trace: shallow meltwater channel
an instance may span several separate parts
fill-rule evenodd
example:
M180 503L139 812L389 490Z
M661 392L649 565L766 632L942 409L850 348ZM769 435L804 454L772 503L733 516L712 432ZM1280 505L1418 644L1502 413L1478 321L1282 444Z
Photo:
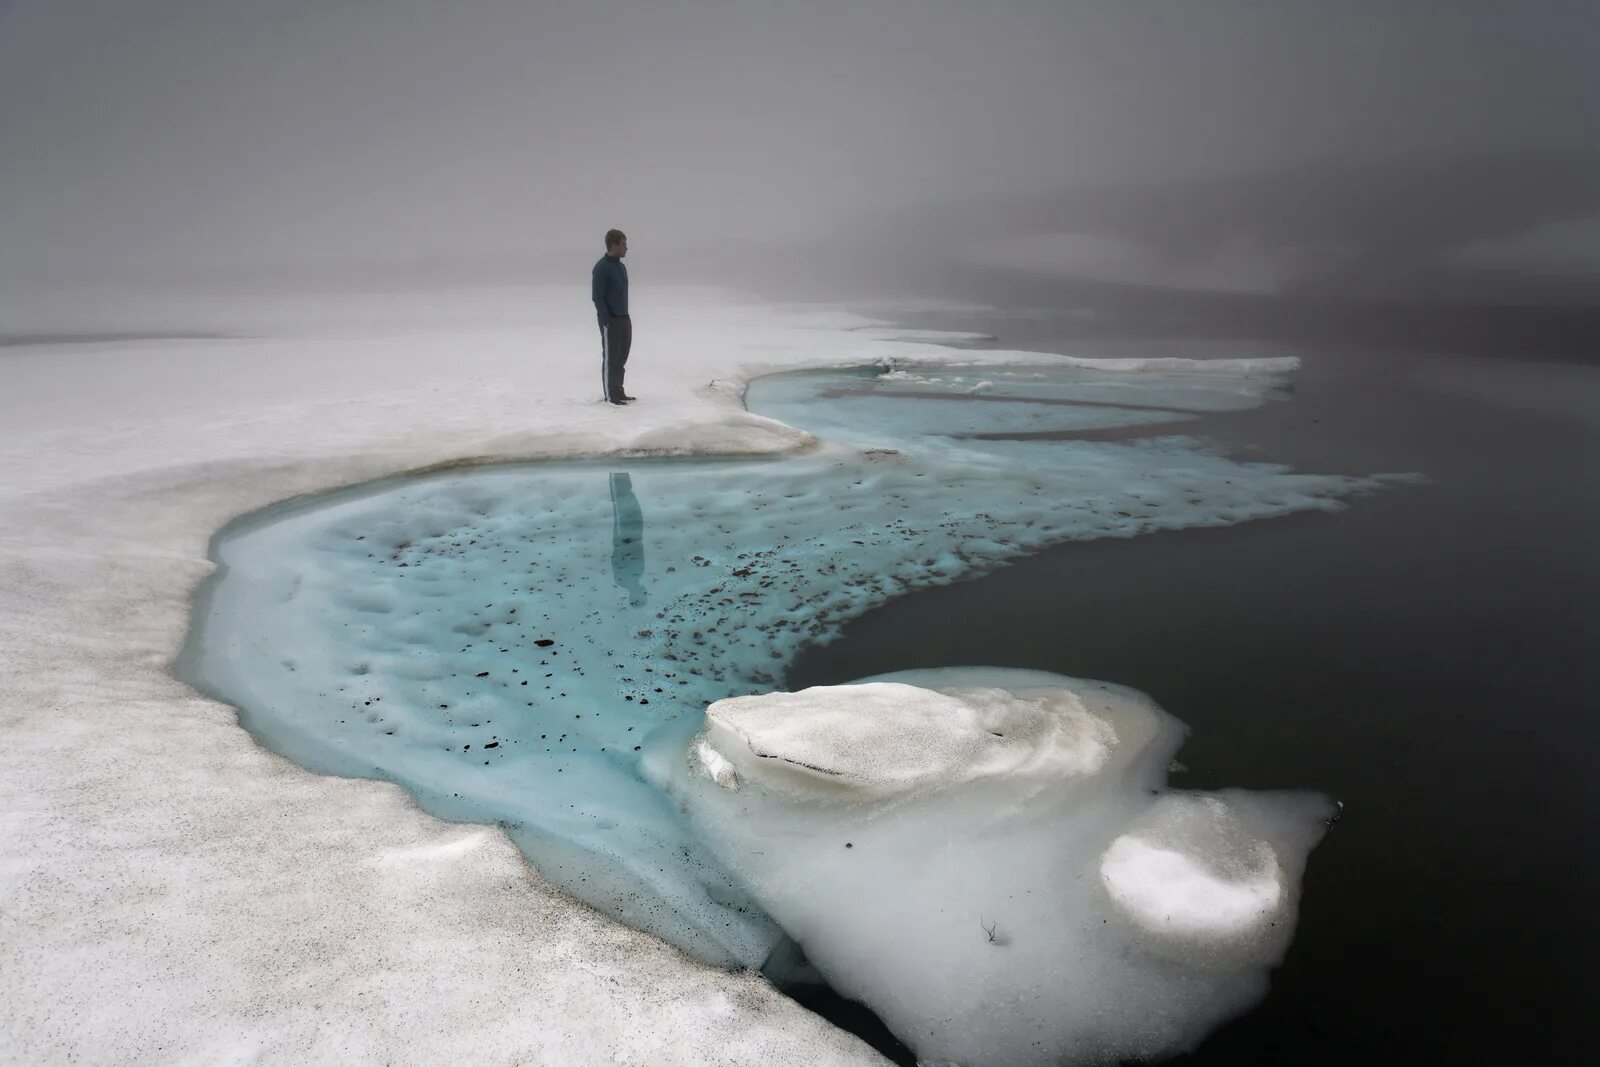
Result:
M502 825L546 878L602 911L719 965L763 968L780 982L822 981L871 1007L920 1058L980 1063L1108 1062L1181 1050L1258 997L1292 930L1300 869L1332 808L1312 796L1167 791L1166 770L1184 730L1137 691L1032 671L928 671L792 695L775 693L797 651L899 593L966 578L1057 542L1233 523L1340 505L1381 482L1242 462L1178 430L1203 427L1206 415L1287 401L1282 361L1109 370L1034 366L800 373L755 382L748 406L822 437L813 452L776 461L639 460L488 467L385 482L266 510L222 530L213 546L221 567L202 595L180 673L240 709L241 722L268 746L317 771L394 780L442 817Z

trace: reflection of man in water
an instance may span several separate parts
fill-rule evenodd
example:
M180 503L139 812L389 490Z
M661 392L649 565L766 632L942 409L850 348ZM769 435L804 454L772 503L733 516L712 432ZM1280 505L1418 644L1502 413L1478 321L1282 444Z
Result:
M642 579L644 569L643 526L642 511L631 485L631 476L624 472L614 472L609 475L610 490L613 507L613 537L612 570L616 585L629 593L631 606L642 606L646 600Z

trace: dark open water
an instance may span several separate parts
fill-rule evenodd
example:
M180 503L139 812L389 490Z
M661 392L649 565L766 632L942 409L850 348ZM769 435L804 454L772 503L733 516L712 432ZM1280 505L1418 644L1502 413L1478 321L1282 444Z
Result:
M1596 910L1600 908L1600 621L1600 421L1484 403L1425 385L1413 374L1439 353L1285 342L1085 339L1081 316L933 313L905 324L993 333L999 345L1098 355L1301 355L1295 400L1180 427L1224 443L1235 453L1321 473L1423 472L1430 484L1396 486L1331 515L1313 513L1237 526L1059 546L974 581L903 596L847 626L839 641L804 652L787 679L792 689L914 667L966 664L1035 668L1123 683L1145 690L1193 729L1174 786L1321 789L1346 803L1345 817L1311 856L1298 935L1266 1001L1178 1062L1200 1064L1600 1063L1587 1023L1600 988Z

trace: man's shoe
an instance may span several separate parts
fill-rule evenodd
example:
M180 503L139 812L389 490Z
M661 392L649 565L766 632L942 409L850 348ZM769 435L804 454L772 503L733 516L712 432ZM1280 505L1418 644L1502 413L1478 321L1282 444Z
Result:
M612 399L606 402L618 406L624 406L628 403L628 399Z
M624 402L633 402L638 398L626 394L622 394L621 399Z

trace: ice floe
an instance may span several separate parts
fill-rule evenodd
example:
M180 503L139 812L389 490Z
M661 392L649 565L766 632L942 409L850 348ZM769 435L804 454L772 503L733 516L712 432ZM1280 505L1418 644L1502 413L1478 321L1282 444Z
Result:
M1291 938L1303 864L1335 808L1311 794L1185 793L1165 790L1166 771L1184 728L1141 693L1118 686L1028 671L949 668L893 674L855 684L724 700L707 709L704 730L689 747L676 787L695 827L740 885L784 928L834 987L870 1005L922 1061L980 1065L1113 1063L1174 1053L1194 1046L1214 1025L1254 1002Z

